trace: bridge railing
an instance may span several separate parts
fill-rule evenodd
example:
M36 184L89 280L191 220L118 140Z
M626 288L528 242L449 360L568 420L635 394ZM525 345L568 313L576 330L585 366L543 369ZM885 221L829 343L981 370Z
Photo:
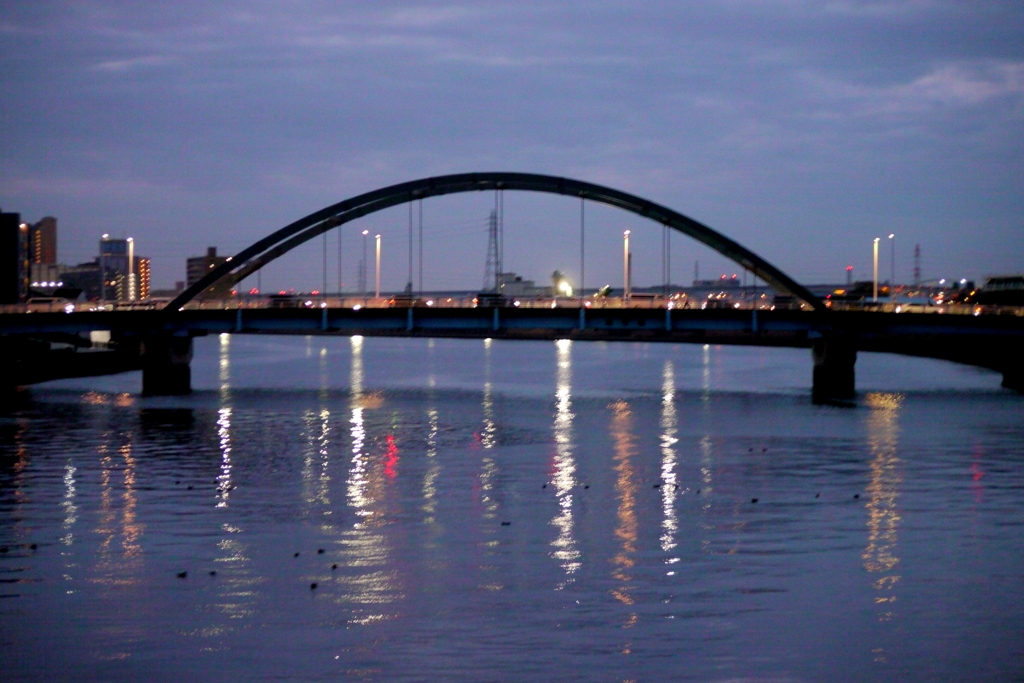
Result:
M283 298L269 299L263 296L246 296L215 300L209 299L192 301L185 306L185 310L283 309L288 308L469 308L484 306L473 293L461 294L426 295L412 299L392 295L377 297L299 294ZM685 296L635 296L627 300L620 297L586 297L582 305L591 310L631 308L646 309L708 309L773 310L777 308L810 310L796 302L775 305L770 298L743 299ZM862 311L904 314L989 315L1024 316L1024 307L948 303L936 305L907 302L847 302L826 300L826 306L835 311ZM161 310L166 302L162 300L126 302L69 302L61 300L0 305L0 314L31 313L124 311L129 310ZM503 306L522 308L580 308L580 297L523 296L507 298Z

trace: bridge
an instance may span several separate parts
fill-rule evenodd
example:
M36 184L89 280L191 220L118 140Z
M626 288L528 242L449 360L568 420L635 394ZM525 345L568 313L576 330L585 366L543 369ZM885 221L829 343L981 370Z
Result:
M877 351L943 359L988 368L1003 374L1003 386L1024 392L1024 317L1017 315L934 315L832 310L803 286L763 258L707 226L669 208L618 190L567 178L521 173L472 173L422 179L375 190L319 210L253 243L180 294L162 310L55 313L0 313L0 351L15 357L6 381L10 387L58 378L142 369L144 395L189 393L192 338L213 333L252 334L299 334L526 339L559 339L728 344L811 348L813 364L812 396L817 401L843 400L855 395L855 366L857 351ZM604 306L582 297L543 307L501 305L417 306L414 298L379 307L323 301L311 308L246 308L242 300L217 310L197 308L194 300L220 280L235 284L299 245L353 220L390 207L444 194L513 190L559 194L610 205L641 216L702 243L745 268L780 292L801 302L799 309L687 309L658 307ZM38 344L64 341L67 346L84 346L81 334L103 330L110 332L114 350L56 354Z

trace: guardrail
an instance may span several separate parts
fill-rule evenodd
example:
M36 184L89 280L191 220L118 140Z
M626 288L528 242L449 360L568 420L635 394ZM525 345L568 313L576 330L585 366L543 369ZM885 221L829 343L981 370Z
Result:
M493 307L471 295L459 296L424 297L410 300L399 297L371 297L297 296L289 299L274 299L242 297L222 300L193 301L185 306L185 310L216 310L306 308L427 308L460 308ZM693 298L635 297L629 300L617 297L583 299L583 305L590 310L633 308L642 309L703 309L770 310L780 309L809 310L806 306L788 302L777 306L766 302L709 300ZM905 314L995 315L1024 316L1024 307L949 303L939 305L893 302L849 302L825 301L828 308L838 311L863 311ZM0 305L0 313L73 312L128 311L135 310L161 310L167 301L109 302L50 301ZM582 300L572 297L511 297L501 306L521 308L579 308Z

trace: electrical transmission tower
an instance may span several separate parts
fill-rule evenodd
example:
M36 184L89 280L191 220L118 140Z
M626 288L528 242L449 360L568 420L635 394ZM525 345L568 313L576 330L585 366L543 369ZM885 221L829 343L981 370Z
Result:
M921 275L920 260L921 255L920 244L916 244L914 250L914 272L913 270L914 285L919 287Z
M501 259L499 245L499 227L498 214L496 210L492 210L489 219L488 232L489 236L483 287L482 291L499 293L501 282Z

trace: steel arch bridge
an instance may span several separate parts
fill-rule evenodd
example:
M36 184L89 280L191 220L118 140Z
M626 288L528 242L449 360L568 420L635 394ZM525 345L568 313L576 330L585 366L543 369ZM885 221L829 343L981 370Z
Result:
M616 189L574 179L538 174L502 172L483 172L439 176L410 181L367 192L319 210L280 229L247 247L185 290L162 310L175 312L219 280L227 280L233 285L287 252L325 232L361 217L398 205L434 196L486 190L517 190L573 196L617 207L673 229L704 244L761 278L778 291L789 294L811 306L815 311L828 311L823 302L796 281L763 258L706 225L662 205Z

